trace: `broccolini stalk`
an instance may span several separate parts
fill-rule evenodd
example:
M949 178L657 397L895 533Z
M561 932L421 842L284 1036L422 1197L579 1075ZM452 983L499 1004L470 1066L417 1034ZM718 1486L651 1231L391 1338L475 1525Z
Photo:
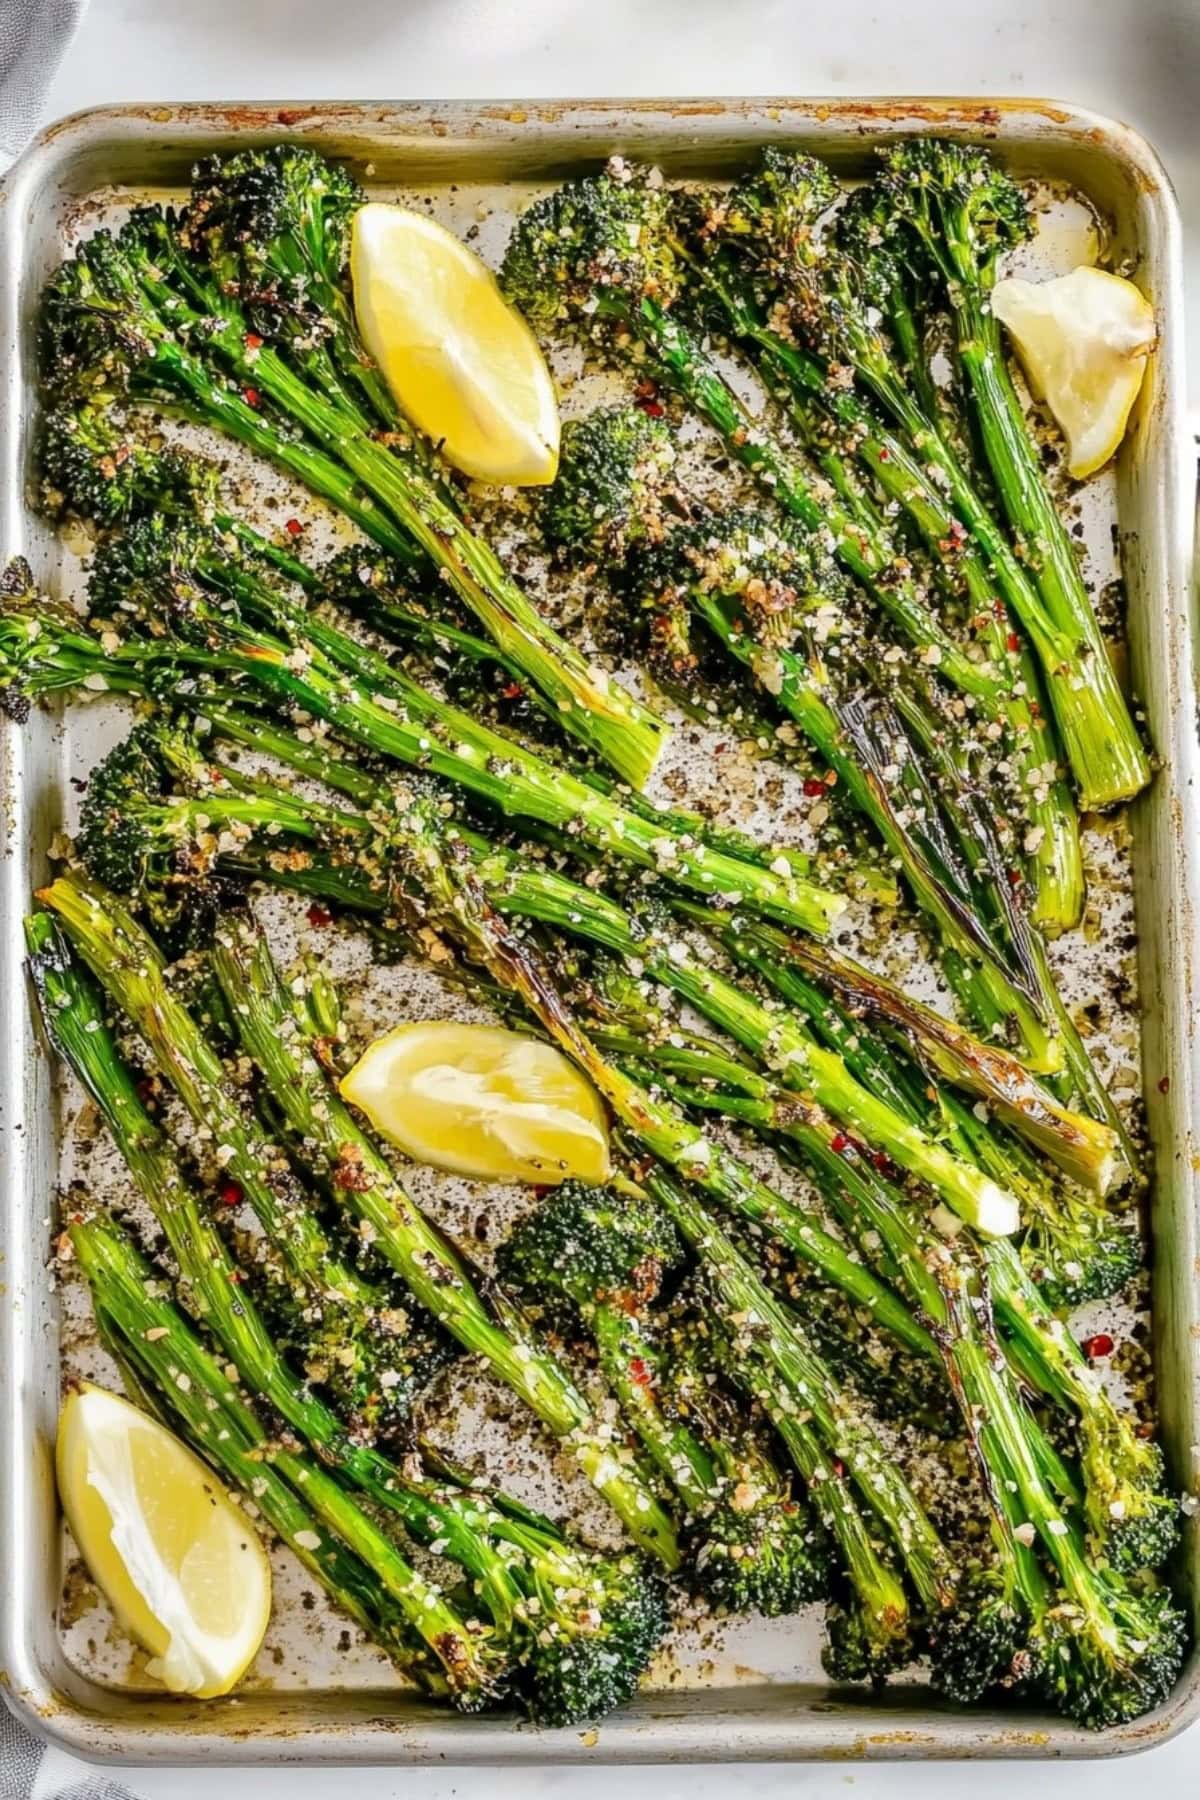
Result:
M68 1227L72 1244L108 1330L117 1335L125 1354L166 1404L200 1454L240 1485L336 1600L373 1631L383 1626L385 1647L405 1658L423 1678L429 1666L439 1672L433 1684L465 1711L477 1711L496 1700L505 1669L483 1629L462 1619L451 1604L406 1561L394 1544L321 1465L271 1440L235 1385L171 1302L159 1296L156 1273L121 1232L96 1217L73 1219ZM402 1650L396 1622L401 1619L424 1650L419 1660ZM369 1572L381 1591L363 1600L361 1570ZM344 1572L354 1584L342 1588Z
M905 874L916 901L940 935L946 968L984 1028L1019 1037L1029 1060L1041 1070L1054 1070L1062 1056L1046 1018L1050 1009L1033 976L1021 931L1005 931L1002 941L983 918L954 848L941 841L939 798L929 786L922 757L897 711L882 697L865 704L837 676L838 645L819 641L806 621L814 615L827 632L829 610L839 608L838 588L803 547L752 514L698 519L653 548L634 568L634 579L642 590L660 597L667 592L691 607L735 659L750 667L813 744L857 809L871 822Z
M683 1171L687 1180L725 1205L735 1183L745 1187L748 1171L667 1103L660 1102L602 1058L573 1015L543 958L533 947L516 939L493 909L469 871L446 860L429 819L413 810L397 829L406 832L402 850L408 864L411 887L407 899L412 916L447 931L504 986L517 993L554 1042L564 1049L592 1080L630 1136L643 1150Z
M732 457L757 477L781 506L809 530L830 533L838 559L920 650L937 658L940 675L982 705L996 710L1003 704L1004 682L970 659L934 616L910 571L910 561L882 527L870 533L813 479L801 462L748 413L695 332L669 310L681 287L684 269L679 258L671 194L663 187L654 187L619 160L604 174L575 181L533 204L519 220L501 269L502 286L536 329L548 330L564 321L575 321L588 331L604 328L645 344L662 375L719 434Z
M899 988L825 945L815 946L737 915L682 902L676 909L720 937L729 950L778 984L801 983L804 996L812 994L802 977L807 973L857 1014L881 1019L898 1031L920 1063L967 1092L986 1099L1039 1149L1090 1185L1103 1188L1111 1176L1112 1142L1109 1129L1063 1107L1030 1077L1024 1065L997 1046L987 1044L905 996ZM538 919L631 956L643 956L656 937L599 892L492 846L481 835L464 829L461 836L476 858L479 877L497 910ZM386 883L359 870L348 860L270 850L259 856L248 843L220 857L217 866L244 874L257 874L371 914L387 911ZM290 734L244 718L235 711L210 706L207 713L217 733L268 751L295 770L348 792L359 804L380 814L390 806L390 798L371 776ZM204 770L210 822L221 820L219 782L234 772L206 760ZM367 815L331 814L343 836L365 835L372 827ZM281 821L291 819L291 796L281 789ZM670 985L671 973L655 963L657 977ZM312 837L311 827L287 823L287 828ZM156 741L169 752L172 739L159 734ZM320 839L320 810L314 812Z
M161 590L161 613L197 632L195 644L173 634L126 640L111 652L81 629L75 615L22 591L0 613L0 681L19 697L102 685L119 692L161 692L194 673L215 677L225 698L230 681L250 684L287 709L299 708L331 724L341 736L387 759L426 768L507 811L587 837L598 847L714 898L732 894L803 930L827 931L845 902L803 876L740 860L692 839L687 823L667 813L636 812L436 699L392 669L386 684L374 689L316 648L237 623L190 576L187 534L161 532L158 520L122 540L129 559L105 558L105 581L130 594L137 580L143 600ZM322 642L341 640L344 635L321 625Z
M701 234L722 246L720 257L692 257L702 292L715 299L729 328L759 351L769 370L787 386L804 432L824 444L830 432L841 436L887 497L903 507L953 587L963 585L974 609L973 624L995 670L1008 671L1011 689L1004 703L1021 788L1033 788L1031 811L1040 840L1033 854L1037 924L1053 935L1077 923L1084 893L1077 820L1069 792L1053 772L1059 759L1053 732L1041 708L1037 674L1026 646L1015 635L1005 606L996 607L996 591L1023 618L1037 608L1037 595L1011 548L940 434L889 359L883 336L868 320L870 284L844 253L818 246L811 226L840 191L831 175L816 161L768 147L759 168L715 202ZM836 374L832 364L852 367L878 392L881 385L900 408L901 439ZM770 322L786 308L787 336ZM824 361L799 347L797 333ZM746 268L754 296L746 292Z
M822 1543L805 1511L788 1498L783 1480L762 1454L739 1454L738 1446L702 1435L673 1402L668 1391L666 1353L648 1313L663 1275L683 1260L683 1246L665 1214L645 1197L605 1193L568 1183L553 1191L501 1247L502 1265L541 1303L577 1314L596 1343L601 1368L648 1453L685 1506L696 1577L702 1591L716 1604L776 1616L825 1595L827 1580Z
M553 631L501 564L490 545L471 531L419 459L376 443L362 418L307 384L268 343L246 344L256 336L215 270L212 276L185 260L173 220L149 208L139 210L115 239L99 233L51 281L42 306L51 351L78 377L78 364L95 354L97 336L108 336L111 355L104 372L111 384L115 356L136 390L155 380L203 407L208 366L227 367L245 394L266 396L359 483L451 585L497 643L561 712L563 724L636 787L643 787L667 739L666 725ZM255 431L256 447L304 479L313 471L310 459L295 454L281 430ZM92 309L86 328L80 328L80 302ZM222 426L227 408L211 419ZM376 512L364 514L370 531Z
M1119 1569L1159 1565L1170 1552L1179 1528L1179 1505L1165 1490L1161 1452L1153 1441L1139 1437L1134 1419L1121 1413L1023 1264L1022 1255L1009 1241L999 1240L984 1245L985 1263L1011 1360L1032 1387L1074 1418L1084 1481L1084 1510L1091 1539ZM1037 1267L1048 1248L1073 1288L1060 1298L1072 1302L1117 1292L1139 1266L1138 1234L1118 1227L1106 1214L1071 1197L1052 1195L1036 1175L1015 1163L1016 1145L1002 1146L967 1109L942 1094L932 1118L923 1094L892 1062L890 1047L876 1042L861 1021L838 1015L790 970L774 971L783 996L804 1008L826 1040L840 1048L858 1077L886 1093L890 1103L914 1120L942 1117L948 1145L977 1160L1021 1195L1035 1237L1031 1259ZM727 1089L717 1105L755 1128L784 1133L857 1200L863 1180L879 1185L862 1162L858 1147L847 1138L833 1153L827 1124L822 1134L812 1131L814 1108L799 1116L772 1084L735 1065L700 1041L692 1040L686 1064L663 1046L654 1044L651 1065L687 1080L689 1103L714 1104L704 1091L715 1083ZM644 1022L645 1006L623 1009L622 1023ZM890 1261L879 1265L890 1280L895 1272ZM753 966L768 974L769 966L754 959ZM651 1055L644 1042L637 1055Z
M630 1557L600 1558L579 1552L547 1524L516 1537L498 1509L509 1500L439 1491L408 1456L401 1467L391 1464L344 1426L281 1357L221 1238L201 1208L173 1152L144 1106L98 1009L96 991L72 962L49 914L27 921L32 967L49 1035L99 1106L116 1142L169 1243L191 1304L248 1385L345 1480L353 1482L377 1507L399 1518L411 1537L459 1564L492 1621L492 1650L510 1656L521 1696L539 1722L559 1724L598 1716L631 1694L662 1626L656 1586ZM310 1032L326 1021L319 1006L306 1022Z
M316 1059L262 937L246 938L228 926L219 933L213 954L218 977L228 999L245 1049L257 1064L270 1097L322 1171L335 1201L359 1220L377 1253L398 1273L422 1303L471 1353L481 1355L573 1454L586 1475L613 1506L634 1539L670 1569L678 1567L679 1553L672 1526L635 1464L625 1463L604 1439L588 1405L565 1370L531 1334L515 1307L504 1303L500 1322L492 1315L461 1256L413 1204L373 1139L357 1124Z
M1150 780L1150 768L1089 599L1070 536L1046 484L1009 372L989 298L1002 252L1029 232L1028 211L1019 189L983 149L956 143L916 138L883 152L879 186L897 232L936 271L956 329L956 353L967 378L980 435L1000 499L1042 604L1035 610L1029 603L1022 620L1046 671L1049 694L1085 808L1106 808L1135 796Z
M343 1391L357 1414L382 1392L380 1370L387 1367L387 1342L407 1323L389 1297L337 1257L314 1213L304 1202L296 1177L233 1096L224 1066L187 1011L170 990L161 953L116 897L80 876L62 876L38 896L58 916L71 943L144 1040L159 1071L173 1087L222 1170L256 1214L298 1300L322 1323L313 1346L313 1365L338 1393Z
M867 1018L900 1037L916 1061L959 1089L987 1102L996 1115L1075 1181L1103 1196L1115 1178L1116 1136L1109 1126L1065 1107L1029 1073L1027 1066L995 1045L986 1044L892 984L846 959L833 946L823 946L819 956L810 955L807 943L758 922L683 903L677 910L707 927L736 960L760 973L787 998L805 994L804 1010L809 1013L811 988L790 985L787 972L797 971L818 983L839 1005L858 1018Z
M800 1329L680 1177L655 1165L643 1174L644 1184L665 1209L698 1259L714 1296L717 1334L731 1347L735 1376L767 1410L843 1551L852 1583L860 1599L867 1649L863 1668L848 1668L844 1645L839 1658L849 1679L882 1672L912 1654L907 1602L900 1585L871 1542L864 1519L848 1491L850 1481L889 1534L897 1561L904 1567L923 1609L935 1614L953 1602L954 1578L944 1549L896 1465L874 1435L868 1419L841 1393L827 1367L809 1346Z

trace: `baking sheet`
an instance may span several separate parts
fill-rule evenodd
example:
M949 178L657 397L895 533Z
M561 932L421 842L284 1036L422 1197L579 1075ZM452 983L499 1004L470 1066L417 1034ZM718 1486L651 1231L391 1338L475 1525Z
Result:
M1135 677L1169 767L1133 814L1150 1117L1161 1169L1155 1197L1157 1344L1164 1418L1179 1480L1191 1482L1196 1419L1193 1119L1196 1068L1190 1028L1194 875L1186 799L1196 756L1186 699L1191 661L1183 555L1179 371L1172 335L1178 273L1175 219L1160 170L1137 138L1063 109L784 102L423 108L191 108L106 111L51 129L8 182L1 211L7 308L6 551L25 549L48 584L73 589L77 545L64 551L17 504L32 416L29 326L41 279L72 237L135 196L172 190L195 154L251 138L305 135L331 153L349 153L378 197L428 196L439 216L495 258L513 213L534 190L620 147L684 176L731 172L766 138L820 151L850 175L862 170L869 145L896 129L961 127L996 137L1022 170L1076 185L1112 220L1119 247L1155 298L1164 324L1163 346L1117 484L1095 483L1088 495L1087 538L1098 584L1110 576L1112 502L1120 500ZM819 1617L684 1631L635 1704L593 1731L548 1733L494 1719L457 1720L402 1691L382 1658L344 1642L340 1622L307 1613L294 1568L279 1560L280 1591L300 1604L281 1607L253 1681L230 1702L200 1707L142 1694L139 1664L77 1581L60 1632L52 1620L61 1557L48 1462L58 1385L58 1309L45 1273L53 1185L76 1155L71 1098L51 1086L31 1039L18 975L20 916L56 832L70 825L71 775L84 774L120 727L118 708L71 709L61 727L42 716L7 745L6 794L12 812L0 935L12 979L4 983L5 1094L23 1098L6 1137L11 1200L4 1229L14 1305L5 1315L8 1518L2 1648L11 1686L48 1729L88 1755L269 1761L287 1753L347 1760L472 1760L881 1754L1086 1754L1154 1740L1179 1723L1194 1701L1194 1672L1162 1717L1098 1739L1059 1722L936 1709L916 1679L895 1685L881 1698L829 1690L819 1669ZM410 979L366 983L363 1025L443 1010ZM738 814L752 822L788 811L776 767L742 765ZM1071 259L1088 215L1060 206L1036 251L1045 268ZM715 764L699 742L661 774L693 797ZM94 1367L85 1320L63 1307L65 1366ZM1100 975L1099 960L1062 952L1071 1000ZM1107 827L1088 841L1091 855L1120 862L1122 832ZM1135 1043L1118 1045L1126 1096L1132 1097ZM294 902L271 901L275 921L304 921ZM582 382L566 406L584 410L597 396ZM1108 888L1112 910L1126 905L1119 880ZM88 1168L101 1188L113 1169Z

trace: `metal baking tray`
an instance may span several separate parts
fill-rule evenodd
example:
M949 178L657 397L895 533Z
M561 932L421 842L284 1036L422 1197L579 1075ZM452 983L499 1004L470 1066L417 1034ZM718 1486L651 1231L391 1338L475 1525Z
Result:
M510 212L528 190L595 166L614 149L660 163L669 176L727 176L768 140L820 153L848 178L866 172L871 145L908 132L932 131L985 140L1020 173L1070 185L1109 220L1117 250L1157 305L1162 340L1116 474L1116 501L1128 602L1132 677L1164 766L1132 817L1144 1090L1157 1171L1151 1206L1154 1342L1163 1429L1175 1482L1200 1493L1200 1264L1196 1208L1200 1170L1200 1073L1196 903L1200 897L1200 808L1189 568L1195 466L1185 416L1179 223L1168 181L1151 148L1129 128L1067 105L1026 101L706 100L685 101L137 106L89 111L46 129L0 187L0 552L25 552L48 584L58 579L58 549L25 502L34 414L34 317L39 288L81 216L106 212L125 194L179 190L196 155L296 136L349 161L375 192L503 193ZM1157 1714L1100 1736L1018 1710L961 1712L939 1704L917 1678L877 1696L831 1689L820 1677L811 1629L784 1620L792 1638L767 1633L639 1699L595 1730L542 1731L497 1717L460 1719L378 1679L264 1682L222 1702L196 1703L138 1693L83 1673L56 1616L63 1553L51 1462L60 1380L60 1312L49 1269L63 1105L29 1016L20 921L65 813L67 780L98 754L94 733L65 747L56 721L37 713L26 728L0 730L0 803L6 849L0 864L0 1502L0 1677L11 1704L36 1731L86 1758L143 1763L454 1763L1100 1756L1159 1744L1200 1713L1200 1656L1194 1655L1175 1695ZM1200 1520L1190 1520L1176 1575L1200 1628Z

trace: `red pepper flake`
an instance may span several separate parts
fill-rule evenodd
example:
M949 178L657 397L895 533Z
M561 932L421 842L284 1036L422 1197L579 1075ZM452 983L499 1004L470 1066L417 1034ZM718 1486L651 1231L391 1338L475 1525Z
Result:
M511 681L502 688L501 693L502 698L510 701L519 698L524 692L522 684L515 681Z
M838 1131L830 1141L830 1147L833 1152L840 1155L850 1147L851 1140L844 1134Z
M229 1280L235 1285L241 1285L245 1279L244 1272L240 1269L234 1268L229 1271Z
M247 332L244 337L244 345L247 350L254 351L260 349L263 345L264 340L259 334L252 332Z
M650 1371L644 1359L637 1357L630 1359L629 1368L629 1374L635 1384L642 1387L650 1387L652 1379Z
M307 919L309 924L316 928L323 928L332 923L332 915L324 906L317 902L313 902L307 910Z
M1098 1333L1084 1341L1081 1347L1086 1357L1090 1360L1107 1357L1112 1354L1114 1347L1114 1339L1106 1333Z
M843 1478L845 1474L845 1465L840 1459L834 1458L831 1464L832 1470L835 1476L839 1479Z
M890 453L886 447L881 447L878 453L878 460L882 463L886 463L890 461Z
M635 392L635 402L647 417L656 419L664 416L665 409L658 397L657 383L647 378L638 383Z
M253 408L258 408L260 404L260 396L259 391L255 388L248 386L242 389L242 396L247 405Z
M880 1172L885 1172L891 1168L891 1162L886 1152L878 1151L871 1156L871 1160L876 1170Z
M821 778L809 777L803 781L803 793L808 797L816 797L823 796L826 790L826 784Z
M289 518L285 523L285 529L292 538L298 538L303 534L304 528L302 522L295 518Z
M239 1206L243 1199L243 1192L239 1185L232 1181L225 1181L219 1189L219 1197L223 1205L231 1208Z
M1021 871L1017 869L1010 869L1007 873L1007 878L1011 887L1016 888L1021 884L1023 877Z
M1015 632L1010 631L1007 635L1006 641L1008 650L1013 653L1019 652L1020 647L1020 640L1018 636Z
M1165 1095L1170 1091L1170 1078L1167 1076L1162 1076L1157 1083L1158 1091Z

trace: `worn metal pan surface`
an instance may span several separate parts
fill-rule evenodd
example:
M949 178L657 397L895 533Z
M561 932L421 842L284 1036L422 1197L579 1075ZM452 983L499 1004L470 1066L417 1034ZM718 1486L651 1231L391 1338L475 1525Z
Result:
M197 154L293 136L350 160L374 192L422 191L459 219L466 200L502 224L532 189L595 164L616 149L659 162L670 176L726 176L769 140L819 152L848 178L866 171L871 145L900 134L932 130L985 140L1021 173L1068 185L1108 220L1118 252L1157 305L1162 340L1114 484L1127 596L1132 673L1163 768L1132 816L1144 1093L1157 1170L1152 1202L1154 1343L1164 1434L1178 1485L1195 1488L1200 1447L1200 1266L1196 1233L1200 1162L1200 1065L1196 1036L1200 814L1189 571L1194 460L1185 421L1179 228L1169 184L1152 150L1129 129L1067 105L1025 101L700 100L695 101L139 106L80 114L45 131L0 187L0 551L26 553L51 586L60 578L61 551L25 505L34 405L33 315L42 281L82 222L107 216L125 197L180 189ZM64 1107L30 1020L22 969L21 919L55 833L69 816L70 776L85 773L101 748L102 717L68 718L0 732L0 1195L0 1676L14 1705L36 1729L85 1757L138 1761L410 1763L1105 1755L1159 1743L1200 1712L1200 1662L1194 1657L1175 1696L1157 1715L1099 1737L1043 1717L941 1708L917 1680L875 1698L830 1689L819 1673L815 1631L789 1621L697 1654L596 1731L543 1732L495 1718L457 1719L394 1685L374 1662L322 1662L319 1629L279 1658L279 1674L216 1704L160 1699L103 1676L103 1655L83 1654L60 1600L62 1541L51 1468L64 1327L49 1271L55 1185L60 1178ZM1200 1532L1191 1519L1177 1577L1200 1624Z

